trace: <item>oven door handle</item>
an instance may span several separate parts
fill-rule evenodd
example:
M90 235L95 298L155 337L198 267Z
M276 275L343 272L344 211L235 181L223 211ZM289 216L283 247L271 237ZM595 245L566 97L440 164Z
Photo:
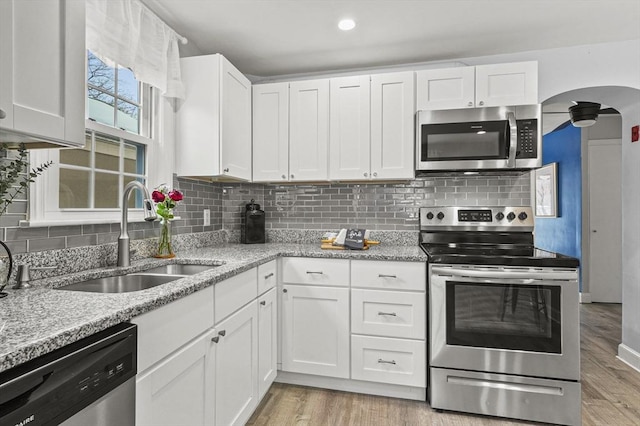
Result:
M507 112L506 116L508 120L510 136L508 158L507 163L507 167L511 168L515 167L515 161L517 150L517 142L518 136L517 123L514 112Z
M523 279L529 282L537 280L577 280L577 274L575 270L561 270L555 269L543 270L539 269L529 270L516 270L504 269L490 270L444 267L432 266L432 274L446 276L453 276L465 278L475 278L487 280L496 279Z

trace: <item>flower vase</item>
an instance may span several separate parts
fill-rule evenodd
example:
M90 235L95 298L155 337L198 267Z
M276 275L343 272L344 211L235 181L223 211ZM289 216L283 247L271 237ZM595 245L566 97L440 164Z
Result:
M175 257L171 244L171 232L170 221L166 219L162 219L161 222L160 235L158 240L158 244L156 253L154 257L159 258L171 258Z

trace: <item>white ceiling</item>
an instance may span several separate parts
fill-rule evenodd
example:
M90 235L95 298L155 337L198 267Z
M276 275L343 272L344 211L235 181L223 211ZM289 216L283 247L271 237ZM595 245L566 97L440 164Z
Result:
M640 0L351 0L142 0L180 34L189 39L188 45L181 47L181 56L221 53L245 74L263 77L279 75L376 67L423 62L446 61L479 56L635 39L640 39ZM356 21L357 27L348 33L337 29L338 19L349 17Z

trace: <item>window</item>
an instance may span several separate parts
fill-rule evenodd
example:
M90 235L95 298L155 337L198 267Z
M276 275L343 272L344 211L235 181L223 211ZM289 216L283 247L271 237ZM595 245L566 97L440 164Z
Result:
M148 187L150 179L148 165L166 149L171 150L173 144L160 146L160 141L153 137L154 126L159 129L159 99L150 86L136 80L130 70L103 61L87 50L86 145L81 148L31 151L31 159L34 164L51 160L55 165L32 186L29 222L35 225L55 224L61 222L85 223L116 222L120 219L120 206L124 185L136 179ZM160 176L153 176L155 185L171 178L172 168L171 164L159 173L158 167L150 171ZM142 195L133 190L129 207L142 208ZM130 220L142 219L142 211L129 213Z
M140 134L141 100L141 85L135 78L131 70L118 66L109 66L91 52L87 51L87 117L93 121L134 133Z

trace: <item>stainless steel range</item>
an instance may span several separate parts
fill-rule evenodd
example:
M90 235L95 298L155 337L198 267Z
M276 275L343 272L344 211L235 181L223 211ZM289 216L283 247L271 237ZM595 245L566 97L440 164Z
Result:
M580 345L577 259L535 248L533 242L533 215L530 207L436 207L420 209L420 245L428 256L430 329L430 403L433 408L561 424L581 424Z

